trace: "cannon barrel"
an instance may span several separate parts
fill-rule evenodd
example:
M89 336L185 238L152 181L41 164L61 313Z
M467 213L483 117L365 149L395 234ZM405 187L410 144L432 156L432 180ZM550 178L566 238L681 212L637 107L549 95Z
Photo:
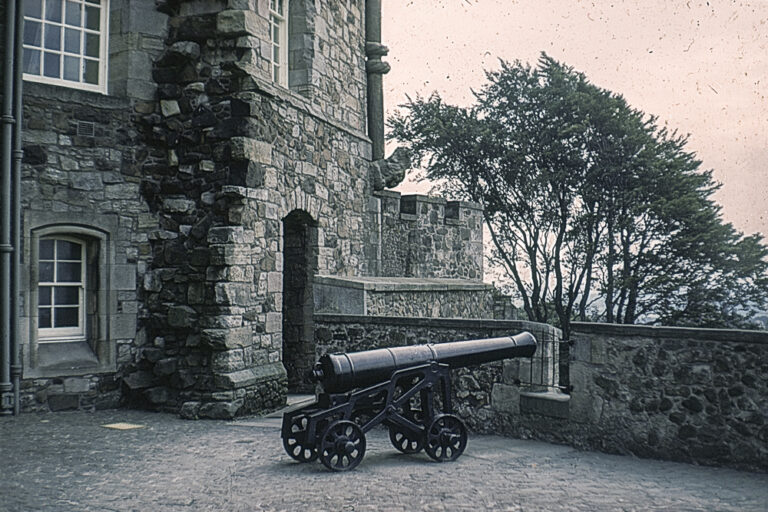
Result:
M378 349L349 353L329 354L323 355L315 365L312 374L313 380L321 383L326 393L337 393L371 385L390 379L394 371L431 362L447 364L452 368L457 368L509 358L532 356L536 350L536 340L528 331L513 336L494 338Z

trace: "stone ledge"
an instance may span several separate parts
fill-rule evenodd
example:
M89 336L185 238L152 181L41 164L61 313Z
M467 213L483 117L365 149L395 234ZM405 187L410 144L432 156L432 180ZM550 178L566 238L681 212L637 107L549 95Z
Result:
M473 319L426 317L405 317L346 315L338 314L316 313L313 320L317 324L331 323L352 324L373 324L403 326L460 329L483 329L498 330L509 329L515 332L539 330L543 327L554 330L558 329L548 325L534 322L517 320Z
M369 277L347 277L325 276L314 276L314 284L366 290L380 292L409 291L420 292L441 291L484 291L492 289L492 285L477 281L454 279L426 278Z
M684 327L646 326L638 325L575 322L574 322L571 325L573 333L630 336L654 338L696 339L701 340L739 342L768 344L768 331L764 331L729 329L694 328Z
M520 392L520 412L565 419L569 419L569 408L570 396L565 394L550 391L548 392Z

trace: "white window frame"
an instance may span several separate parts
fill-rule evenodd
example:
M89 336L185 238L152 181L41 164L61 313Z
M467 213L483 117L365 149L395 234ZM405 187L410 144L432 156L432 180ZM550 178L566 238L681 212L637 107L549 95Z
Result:
M38 281L37 286L39 297L39 289L44 286L49 286L53 288L65 286L78 288L78 327L54 327L46 328L38 327L38 342L43 343L51 343L81 341L86 340L86 305L87 297L86 268L87 264L86 241L69 236L55 235L40 237L39 241L48 240L54 240L54 280L49 282ZM58 240L74 243L80 245L80 282L58 282L56 276L57 270L58 254L55 247ZM55 300L52 300L50 307L51 311L51 326L54 322L55 310ZM41 259L38 252L38 258L35 263L38 267L38 277ZM40 305L36 303L34 306L39 313Z
M45 34L41 32L41 47L32 46L24 44L22 47L41 51L40 75L24 73L22 78L28 81L55 85L107 94L107 90L109 22L109 0L99 0L100 8L100 29L98 33L100 38L99 59L99 80L97 84L91 84L80 81L75 81L44 76L42 58ZM46 0L42 0L43 8L42 20L24 16L25 23L27 20L62 26L60 51L53 51L61 55L65 55L64 44L64 35L66 0L62 0L62 20L60 24L55 22L51 23L45 20L45 6ZM83 58L85 51L84 36L81 40L79 57ZM86 32L96 32L83 28L83 22L81 17L81 35ZM85 0L72 0L85 6ZM84 18L84 12L81 12L80 16ZM94 0L89 3L98 3Z
M270 50L268 57L270 65L270 74L274 82L284 87L288 88L288 76L289 72L288 59L288 24L289 0L269 0L269 28ZM278 28L278 38L276 41L274 36L275 28ZM275 55L277 55L279 62L275 62Z

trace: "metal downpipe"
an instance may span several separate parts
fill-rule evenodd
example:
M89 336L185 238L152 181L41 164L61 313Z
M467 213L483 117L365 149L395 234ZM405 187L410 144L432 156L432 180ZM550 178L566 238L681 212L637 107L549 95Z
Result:
M15 123L13 133L14 141L12 179L12 242L14 250L12 259L11 314L11 377L13 388L13 415L18 415L20 411L20 382L22 369L21 360L21 332L19 327L20 319L21 241L21 167L23 155L22 143L23 113L23 21L22 6L23 0L16 0L15 53L14 80L14 105Z
M11 244L11 202L12 140L14 119L13 108L15 17L16 0L6 2L5 43L5 53L3 65L3 98L1 119L2 129L0 149L0 300L0 415L8 415L12 413L12 385L10 381L11 301L11 266L13 246Z

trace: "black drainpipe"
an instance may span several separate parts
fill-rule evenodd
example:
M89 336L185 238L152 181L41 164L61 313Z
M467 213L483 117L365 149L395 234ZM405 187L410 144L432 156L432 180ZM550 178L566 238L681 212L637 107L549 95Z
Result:
M14 415L18 415L20 407L20 382L22 366L20 357L21 343L19 324L21 314L20 301L21 249L21 168L23 155L22 140L23 106L22 100L23 96L23 27L22 0L17 0L15 36L14 98L14 108L16 120L13 136L14 140L12 188L13 192L12 213L12 241L14 249L12 265L11 338L11 374L14 396Z
M13 247L11 243L11 202L12 140L14 119L13 115L13 105L15 21L16 0L6 2L5 45L5 57L3 65L3 96L2 113L0 120L2 127L0 173L0 359L2 359L0 367L0 415L8 415L12 413L12 384L10 380L11 326L11 267Z

